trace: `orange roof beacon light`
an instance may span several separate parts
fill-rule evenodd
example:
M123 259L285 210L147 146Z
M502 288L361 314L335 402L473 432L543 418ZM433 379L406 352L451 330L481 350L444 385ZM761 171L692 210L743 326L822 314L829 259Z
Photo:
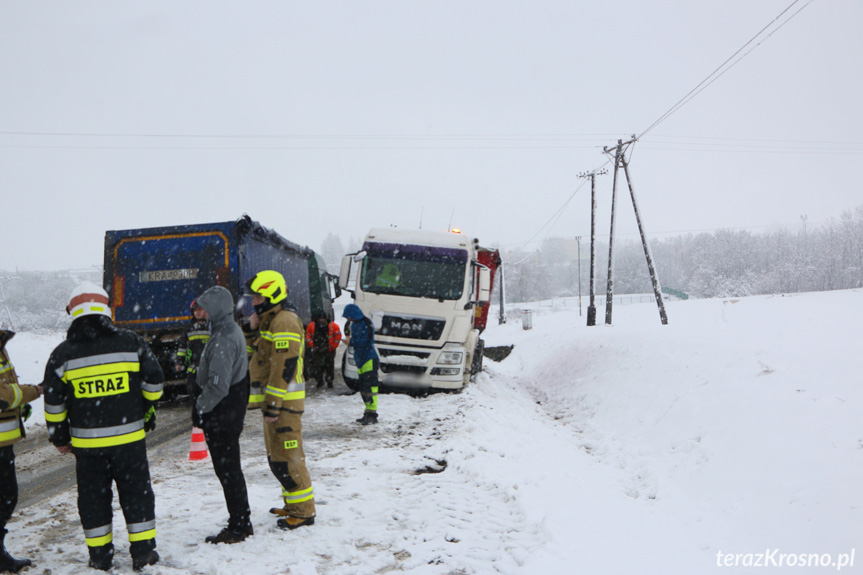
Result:
M460 228L452 228L451 231L453 233L461 233L461 232Z

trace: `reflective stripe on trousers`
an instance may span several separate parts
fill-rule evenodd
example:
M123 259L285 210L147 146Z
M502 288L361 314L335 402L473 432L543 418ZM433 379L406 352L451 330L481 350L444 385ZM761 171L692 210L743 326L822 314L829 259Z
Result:
M112 542L112 524L108 524L96 528L86 529L84 531L87 547L100 547L108 544Z
M379 388L377 384L376 361L374 358L364 363L362 367L358 368L358 375L361 382L360 388L361 390L361 396L364 402L366 411L371 411L376 412L378 405L378 394ZM368 387L368 392L364 391L365 385L370 378L374 384Z
M141 541L152 539L154 539L156 535L156 530L155 528L156 524L155 520L145 522L132 524L128 524L127 527L130 542Z
M313 486L303 490L292 492L288 492L283 489L282 494L285 502L287 505L300 503L314 499L314 495Z

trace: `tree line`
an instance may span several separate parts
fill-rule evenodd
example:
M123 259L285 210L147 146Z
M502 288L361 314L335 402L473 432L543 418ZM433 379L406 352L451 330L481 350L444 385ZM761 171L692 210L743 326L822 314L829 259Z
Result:
M94 268L89 270L42 271L0 271L0 328L8 329L13 328L17 331L48 332L65 330L70 322L65 310L71 292L81 281L89 281L98 285L102 284L102 269Z
M863 287L863 208L863 204L813 229L807 229L805 222L798 230L776 229L764 233L736 230L723 230L651 240L651 250L661 285L700 298L741 296L857 288ZM574 238L548 238L535 251L502 250L507 303L515 303L578 295L579 291L586 297L589 292L590 255L589 238L582 238L580 248ZM84 279L101 285L101 270L94 268L90 270L52 271L44 272L0 271L0 328L12 326L19 331L55 331L65 329L70 322L64 311L70 291ZM616 243L614 257L614 294L653 293L641 242L621 241ZM351 237L345 245L337 234L329 233L320 250L332 273L338 273L341 257L348 251L356 251L362 242ZM595 291L600 298L606 294L608 259L608 243L599 241L596 248Z
M714 232L684 235L650 241L651 251L661 285L700 298L741 296L857 288L863 287L863 204L814 229L807 229L805 222L797 230L775 229L762 234L739 230L719 230ZM512 251L505 253L507 299L512 302L533 301L578 294L580 261L581 295L588 295L590 266L589 238L582 238L580 257L577 242L571 238L548 238L534 252ZM653 293L642 244L637 241L615 241L614 260L614 294ZM608 242L597 241L595 288L597 296L606 294L608 262Z

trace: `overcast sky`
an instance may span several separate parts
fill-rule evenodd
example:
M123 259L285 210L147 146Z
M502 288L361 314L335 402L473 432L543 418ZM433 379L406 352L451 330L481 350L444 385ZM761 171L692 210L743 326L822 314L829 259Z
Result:
M590 234L590 190L578 176L606 162L602 148L643 132L788 7L793 0L685 0L363 1L46 1L0 2L0 186L3 236L0 269L49 270L100 266L105 230L233 220L246 213L295 242L317 249L330 231L348 242L379 226L432 229L458 227L487 244L533 248L544 238ZM863 203L863 65L863 4L858 0L800 0L781 20L806 7L736 64L678 111L642 136L631 150L630 171L648 233L655 238L676 232L739 228L763 231L773 226L815 226ZM599 234L608 235L612 176L598 178ZM622 197L618 234L636 234L631 204Z

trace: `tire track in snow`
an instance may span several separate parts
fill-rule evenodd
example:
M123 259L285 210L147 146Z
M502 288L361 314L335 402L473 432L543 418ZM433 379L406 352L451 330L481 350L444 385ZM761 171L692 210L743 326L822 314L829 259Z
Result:
M313 425L317 431L307 437L322 449L316 454L317 472L334 492L344 492L335 498L348 504L327 508L327 514L341 525L354 525L358 536L354 542L354 551L347 564L327 566L327 572L354 573L361 565L364 572L384 573L392 572L469 574L474 573L515 573L527 548L541 543L540 533L525 527L525 518L508 489L480 470L471 462L478 447L464 444L470 435L464 428L472 413L475 397L469 393L457 395L435 395L420 399L391 395L381 396L381 424L352 430L349 441L320 442L320 438L344 435L345 427L335 409ZM395 423L388 412L403 416ZM354 406L358 399L352 398L349 405ZM358 474L350 470L368 470Z

